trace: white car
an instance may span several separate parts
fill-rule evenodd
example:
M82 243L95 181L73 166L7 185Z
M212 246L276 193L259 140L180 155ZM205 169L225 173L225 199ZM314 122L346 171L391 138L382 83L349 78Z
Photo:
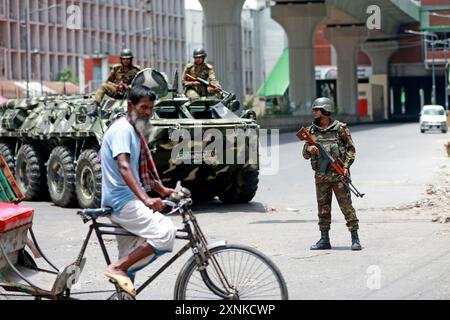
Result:
M447 119L446 112L443 106L437 105L427 105L423 107L423 108L420 114L420 130L423 134L427 130L435 129L439 129L443 133L447 133L448 129L447 124Z

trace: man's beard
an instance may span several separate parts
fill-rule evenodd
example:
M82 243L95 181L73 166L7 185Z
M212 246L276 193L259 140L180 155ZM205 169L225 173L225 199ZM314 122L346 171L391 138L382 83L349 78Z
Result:
M147 119L138 118L135 122L134 125L135 130L140 134L144 134L142 135L147 136L150 134L151 126L150 121Z
M131 115L132 124L135 129L139 134L143 134L144 136L148 136L150 132L151 128L150 120L148 119L138 117L136 113L134 111Z

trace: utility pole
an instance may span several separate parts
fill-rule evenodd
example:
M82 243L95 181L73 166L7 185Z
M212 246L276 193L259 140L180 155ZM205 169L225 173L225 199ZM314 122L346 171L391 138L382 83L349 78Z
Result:
M436 103L436 90L435 71L435 47L436 43L435 41L431 41L432 51L432 102L431 102L434 106Z
M26 0L25 3L24 15L25 23L25 41L26 61L25 65L26 71L26 96L28 100L30 97L29 91L30 73L31 66L30 51L30 36L29 32L30 26L30 14L45 11L62 6L62 4L55 4L48 7L35 10L30 12L29 4L29 0Z
M445 109L448 110L449 108L448 88L448 72L447 68L448 62L448 57L449 43L449 39L445 39L447 40L444 40L445 52L445 62L444 66L445 82L444 86L445 92Z
M29 73L30 69L29 48L29 1L26 1L25 8L25 41L26 61L25 65L26 71L26 98L28 99L30 98L29 87L30 78Z
M425 31L421 31L409 30L409 29L404 31L407 33L425 36L425 43L431 43L432 49L432 99L431 103L436 105L436 91L435 70L435 45L439 42L439 38L437 34L433 32ZM430 36L434 38L434 40L429 40L428 41L427 36Z
M32 52L32 54L34 57L34 65L37 65L37 61L36 60L37 58L41 53L40 49L35 48ZM44 93L43 84L42 69L40 68L39 72L38 70L40 77L41 94L43 97Z

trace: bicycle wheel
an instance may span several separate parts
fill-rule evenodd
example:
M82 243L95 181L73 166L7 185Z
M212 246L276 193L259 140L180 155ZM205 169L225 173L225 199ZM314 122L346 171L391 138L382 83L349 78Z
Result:
M117 292L115 293L106 300L136 300L135 297L134 297L129 294L125 292L121 292L119 293Z
M177 300L189 300L228 299L251 300L288 300L288 290L284 279L281 273L274 263L267 257L255 249L242 245L225 245L211 249L210 253L217 261L225 276L230 287L226 288L221 281L217 270L210 259L207 268L199 272L194 256L190 258L181 271L176 283L174 297Z

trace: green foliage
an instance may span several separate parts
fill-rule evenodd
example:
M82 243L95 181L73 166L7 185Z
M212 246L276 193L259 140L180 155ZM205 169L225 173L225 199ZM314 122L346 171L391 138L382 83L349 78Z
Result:
M79 79L76 77L74 77L72 70L70 67L68 67L64 69L57 75L57 81L61 81L70 82L77 84L79 84Z
M270 107L267 106L265 110L265 114L266 116L283 115L291 115L294 113L293 112L290 106L285 104L276 104Z

